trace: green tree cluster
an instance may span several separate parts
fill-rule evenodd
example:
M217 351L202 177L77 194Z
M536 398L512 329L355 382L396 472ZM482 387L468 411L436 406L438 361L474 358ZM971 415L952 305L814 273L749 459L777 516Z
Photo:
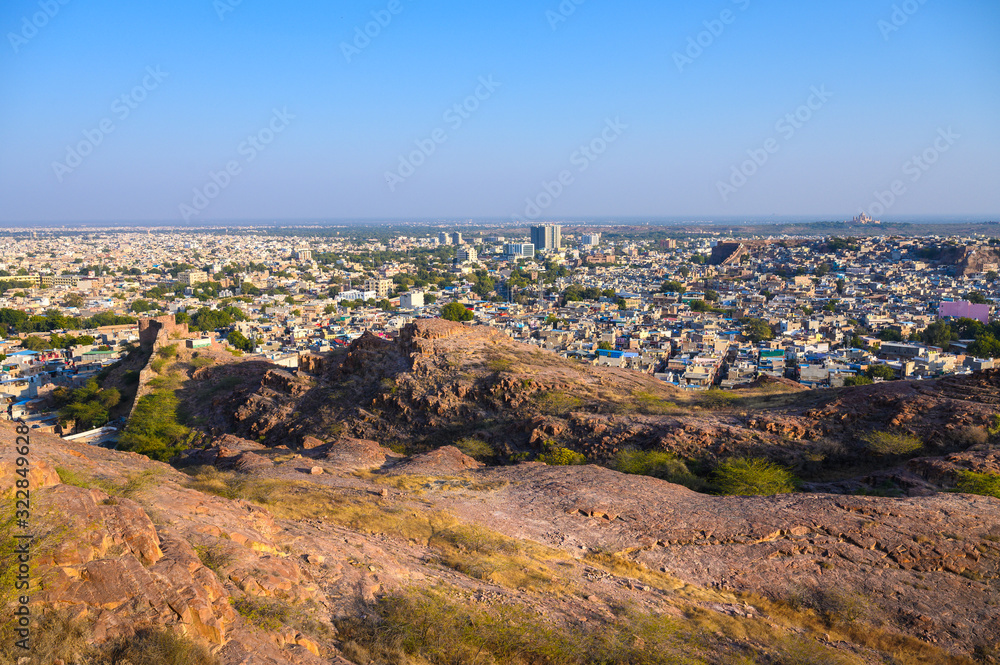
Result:
M446 304L442 309L441 314L442 318L447 320L459 322L471 321L474 317L473 312L460 303L456 302Z
M770 325L764 320L757 318L750 318L740 321L743 325L743 335L755 343L772 340L775 336L774 332Z
M53 397L59 407L59 414L61 422L75 421L78 430L84 431L101 427L109 421L109 410L118 404L121 398L119 391L115 388L101 389L96 380L91 379L83 387L73 390L63 387L57 388L53 393Z

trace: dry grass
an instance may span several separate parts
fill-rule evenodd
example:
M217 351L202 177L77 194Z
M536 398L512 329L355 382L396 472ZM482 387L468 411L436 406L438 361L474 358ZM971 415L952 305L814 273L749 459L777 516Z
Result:
M614 575L638 581L645 585L667 592L675 592L688 586L686 583L665 573L654 571L642 564L627 558L624 553L599 552L590 552L585 557L585 561Z
M581 398L563 391L552 391L535 396L535 402L541 412L549 415L564 416L583 407L584 402Z
M569 558L564 552L535 543L514 539L483 527L456 524L436 532L427 543L441 553L441 563L470 577L509 588L556 594L567 592L570 588L569 582L557 574L545 562L564 561Z
M294 520L312 519L328 521L364 533L375 533L393 536L426 544L437 529L452 525L455 521L443 513L420 513L382 501L363 500L349 496L328 487L302 481L261 480L233 473L221 472L211 467L201 467L190 471L192 479L188 484L189 488L230 499L243 499L264 507L277 517Z
M79 473L69 469L57 467L56 470L62 484L88 489L99 489L114 498L136 499L158 479L164 474L155 470L147 470L137 474L130 475L122 482L111 480L103 477Z
M839 614L835 611L805 607L796 602L777 601L752 594L740 594L741 598L766 616L768 621L786 630L793 631L803 631L808 635L829 635L829 640L847 642L880 653L884 661L900 665L974 665L972 659L954 655L933 645L911 637L903 635Z
M480 481L454 476L435 476L416 474L392 475L384 475L366 471L354 472L355 477L377 484L386 486L418 495L428 491L452 491L465 490L477 492L484 492L501 490L509 484L505 481Z

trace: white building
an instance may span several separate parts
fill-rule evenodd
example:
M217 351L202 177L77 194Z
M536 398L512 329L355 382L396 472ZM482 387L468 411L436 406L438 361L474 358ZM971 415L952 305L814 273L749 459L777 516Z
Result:
M400 309L416 309L424 306L424 292L408 292L410 293L405 293L400 296Z

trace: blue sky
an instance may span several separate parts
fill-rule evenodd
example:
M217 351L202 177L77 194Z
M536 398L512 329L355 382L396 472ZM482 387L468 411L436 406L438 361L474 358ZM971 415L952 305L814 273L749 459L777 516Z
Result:
M442 2L407 0L279 3L273 0L175 0L169 3L121 3L104 0L6 0L0 10L0 222L155 220L196 223L236 219L324 219L688 217L699 219L801 215L846 219L865 209L887 219L919 215L964 215L994 219L1000 211L1000 3L990 0L844 0L835 3L728 0L689 3L589 0Z

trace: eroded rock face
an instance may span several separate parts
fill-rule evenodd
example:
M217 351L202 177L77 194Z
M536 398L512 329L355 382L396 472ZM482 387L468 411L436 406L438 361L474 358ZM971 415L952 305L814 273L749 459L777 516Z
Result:
M321 602L324 595L276 541L281 530L267 512L244 502L233 502L184 488L185 477L166 466L139 456L68 443L47 435L32 435L31 463L35 470L32 476L32 529L36 536L32 576L40 585L31 596L37 615L50 610L66 611L87 622L94 643L129 634L144 626L165 627L219 649L237 640L250 655L242 660L222 661L249 665L293 663L319 664L317 645L305 638L288 642L250 625L234 609L230 599L245 595L301 602ZM0 469L14 466L13 425L0 423ZM205 565L195 547L226 550L225 579ZM70 486L59 482L56 466L73 470L74 482L110 488Z
M261 369L256 385L246 382L240 392L219 403L217 422L227 418L232 430L273 447L286 444L291 450L322 451L339 439L368 440L423 449L454 444L458 437L478 438L491 445L500 457L537 452L550 442L582 452L589 460L607 465L624 449L664 450L711 468L719 459L734 456L765 457L795 469L840 469L853 466L865 452L864 435L878 429L920 437L928 457L966 450L969 441L990 424L1000 402L1000 369L936 381L893 382L832 391L805 391L793 381L762 379L753 388L760 392L744 407L738 391L733 408L707 408L649 376L615 368L594 368L514 341L486 326L470 326L439 320L420 320L404 328L395 341L367 333L330 360L328 373L319 377L293 377ZM876 488L862 479L897 482L901 492L924 493L926 489L917 478L888 472L893 461L871 459L872 467L858 472L859 483L825 486L826 492Z

